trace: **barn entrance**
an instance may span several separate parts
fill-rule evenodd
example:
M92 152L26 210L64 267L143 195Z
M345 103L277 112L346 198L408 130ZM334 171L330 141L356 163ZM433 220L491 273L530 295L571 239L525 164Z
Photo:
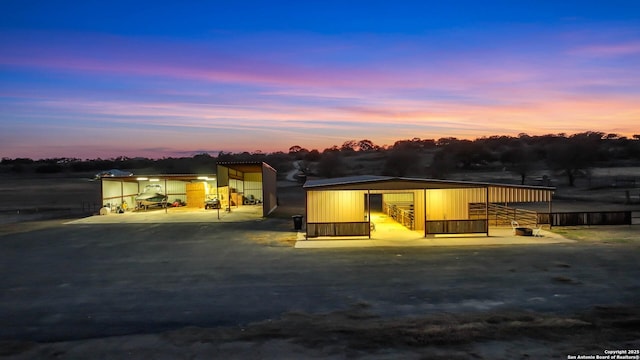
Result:
M371 234L371 238L376 238L405 237L412 238L418 235L413 231L415 228L414 197L414 193L396 192L385 192L373 193L364 194L364 202L366 214L365 219L370 222Z

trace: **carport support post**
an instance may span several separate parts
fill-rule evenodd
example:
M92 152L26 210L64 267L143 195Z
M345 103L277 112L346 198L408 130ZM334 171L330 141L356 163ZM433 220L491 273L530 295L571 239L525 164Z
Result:
M166 199L165 200L165 214L169 213L168 212L168 192L167 183L167 179L166 177L164 182L165 186L164 187Z
M370 200L370 191L368 188L367 193L367 207L368 215L369 229L368 234L369 232L369 239L371 239L371 219Z
M426 194L427 189L423 189L423 198L424 196L423 206L424 220L423 218L424 234L425 239L427 236L427 222L426 224L427 218L427 192Z
M551 229L553 225L552 212L552 202L553 192L550 192L549 197L549 223L550 229Z
M489 187L485 187L485 208L486 234L487 238L489 235L489 211L488 213L489 207Z
M122 208L124 200L124 188L123 183L124 185L124 180L122 180L120 181L121 185L121 202L120 207Z

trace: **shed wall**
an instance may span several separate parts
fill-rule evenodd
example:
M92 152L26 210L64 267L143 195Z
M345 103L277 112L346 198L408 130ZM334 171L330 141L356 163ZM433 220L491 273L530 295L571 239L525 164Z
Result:
M124 200L129 206L135 205L135 198L138 193L138 186L137 182L113 181L102 181L102 206L109 204L116 206L121 205Z
M485 188L466 188L464 189L439 189L427 190L427 220L463 220L469 218L468 209L470 203L484 203L486 199Z
M365 221L366 211L364 197L367 192L360 190L355 191L307 191L307 221L312 223L337 222L358 222Z
M489 202L494 203L504 203L527 202L550 202L553 192L552 190L542 189L516 188L516 187L489 186Z
M256 199L262 200L263 195L262 186L262 173L245 173L244 180L244 196L248 198L251 194Z

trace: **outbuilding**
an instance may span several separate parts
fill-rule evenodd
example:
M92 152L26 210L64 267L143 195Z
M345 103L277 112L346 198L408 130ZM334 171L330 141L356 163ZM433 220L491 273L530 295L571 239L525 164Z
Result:
M376 226L376 215L403 225L406 230L423 233L424 237L442 234L463 234L476 233L489 235L489 224L501 209L510 209L504 205L516 203L539 202L547 203L551 213L553 188L476 182L377 176L358 176L307 181L304 186L306 194L306 238L326 237L365 236L370 237Z
M203 209L209 206L219 209L224 210L250 205L262 207L262 216L266 216L277 208L276 170L264 162L225 162L216 164L216 174L186 174L180 175L168 174L124 176L105 176L101 178L101 206L109 212L118 212L134 210L145 210L155 207L165 208L175 206ZM150 196L140 196L146 193Z

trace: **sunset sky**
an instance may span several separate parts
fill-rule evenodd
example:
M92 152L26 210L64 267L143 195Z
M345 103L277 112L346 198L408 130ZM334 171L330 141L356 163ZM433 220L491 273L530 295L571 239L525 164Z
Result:
M75 157L84 159L135 156L151 157L188 156L203 152L286 151L292 144L319 150L351 140L368 139L379 145L392 144L399 139L454 137L472 139L483 136L498 135L575 133L590 130L629 136L640 133L640 1L234 1L0 1L0 157Z

